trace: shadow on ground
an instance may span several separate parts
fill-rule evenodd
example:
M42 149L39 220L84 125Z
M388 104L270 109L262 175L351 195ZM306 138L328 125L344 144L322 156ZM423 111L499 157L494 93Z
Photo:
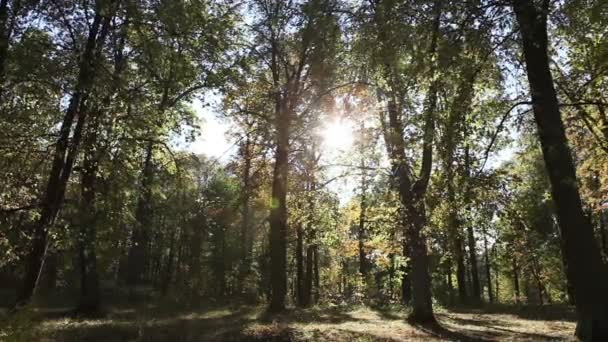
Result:
M534 317L538 321L522 319L517 313L525 315L523 310L488 308L488 312L473 308L458 308L437 314L438 322L424 325L408 323L405 318L408 312L389 308L341 307L322 307L289 310L280 314L270 314L261 306L231 305L204 305L203 309L186 308L166 303L152 303L138 305L122 304L107 308L103 316L88 318L75 317L66 308L46 308L36 310L35 326L41 341L236 341L392 341L429 340L450 341L553 340L562 336L568 336L571 322L558 322L558 314L554 311L547 311L549 322L541 320L539 311L524 317ZM563 335L552 334L545 329L556 326L563 330ZM535 329L542 324L544 329Z

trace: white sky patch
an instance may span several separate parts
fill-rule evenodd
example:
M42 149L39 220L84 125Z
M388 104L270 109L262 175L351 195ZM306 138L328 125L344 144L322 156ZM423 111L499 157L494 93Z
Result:
M328 152L343 151L349 150L352 145L354 140L353 135L353 124L350 120L346 120L336 120L326 123L323 128L321 134L324 150Z
M189 142L185 142L184 137L179 137L174 141L179 149L198 154L204 155L211 159L223 162L227 161L236 151L236 147L227 134L230 126L225 119L220 118L218 106L221 102L221 97L215 94L205 94L205 100L209 104L205 106L201 100L197 99L193 100L191 105L197 116L200 120L200 134L196 136L194 141Z

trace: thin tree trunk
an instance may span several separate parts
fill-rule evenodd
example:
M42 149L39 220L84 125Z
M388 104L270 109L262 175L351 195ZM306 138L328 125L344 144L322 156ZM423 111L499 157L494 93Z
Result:
M361 189L360 210L358 232L359 265L359 272L365 280L367 276L367 261L366 252L364 247L365 237L365 228L367 205L366 200L367 182L365 170L365 163L363 157L361 160L361 172L363 173L361 179Z
M304 274L304 263L303 238L302 223L298 222L296 226L296 251L295 249L296 257L296 299L298 306L304 306L304 299L305 295L304 290L304 281L305 283Z
M519 267L517 262L517 258L514 254L512 257L512 265L513 281L515 296L515 302L519 304L520 302L520 293L519 272Z
M481 294L479 276L477 265L476 242L473 229L471 224L467 224L468 245L469 249L469 260L471 272L472 291L473 297L474 302L480 302L481 298Z
M3 93L3 89L5 78L6 65L8 57L8 52L10 44L10 40L12 35L15 21L21 6L20 0L13 0L11 5L9 8L9 0L0 0L0 99Z
M583 211L577 184L576 172L561 117L548 57L547 15L550 5L549 1L543 1L543 6L539 9L533 0L513 0L513 6L520 29L523 46L523 51L532 98L534 114L547 171L549 178L562 238L562 250L567 262L566 275L573 288L578 316L576 335L583 340L608 340L608 270L602 260L601 254L593 233L593 228Z
M481 293L476 249L476 242L473 227L470 223L467 226L467 230L469 254L469 258L471 273L472 293L474 302L478 304L481 300ZM469 148L467 144L465 151L464 186L465 188L464 203L468 211L470 204L471 190L470 177L470 161ZM466 134L466 128L465 130L465 136Z
M306 256L306 269L304 287L303 306L306 307L310 305L312 301L313 277L314 253L314 245L310 241L307 247ZM311 234L311 240L314 239L314 230Z
M489 253L487 243L487 236L485 228L484 228L483 232L484 238L484 247L485 267L486 275L488 291L488 298L490 303L493 303L494 299L493 300L492 284L491 269Z
M250 209L251 187L251 164L252 160L251 151L252 146L250 134L251 124L247 129L245 143L243 147L243 155L244 163L242 179L243 188L242 209L241 240L242 245L241 253L242 251L238 283L239 291L240 293L244 287L244 281L250 272L251 266L252 239L250 231Z

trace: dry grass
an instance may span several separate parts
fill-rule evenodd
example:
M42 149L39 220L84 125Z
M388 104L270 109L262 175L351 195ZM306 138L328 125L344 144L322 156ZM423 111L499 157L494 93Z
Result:
M71 317L64 310L32 309L28 314L20 315L19 320L4 318L4 322L9 322L0 335L0 340L15 341L222 341L439 341L451 340L466 341L526 340L530 341L549 340L573 340L574 325L569 315L553 314L551 309L522 308L515 310L508 308L488 308L489 313L474 309L442 310L437 313L438 324L430 326L415 326L405 322L405 312L396 310L381 310L363 307L355 308L326 307L303 310L292 310L280 315L267 315L262 306L241 306L210 308L198 310L185 310L158 303L138 306L120 306L109 308L103 317L92 319L82 319ZM8 329L19 330L19 335ZM29 329L24 329L24 325L29 325Z

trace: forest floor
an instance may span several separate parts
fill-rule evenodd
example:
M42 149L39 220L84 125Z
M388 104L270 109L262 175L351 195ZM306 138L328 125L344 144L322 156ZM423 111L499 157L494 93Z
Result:
M9 316L5 313L0 313L0 341L226 341L442 341L573 340L574 325L572 309L562 306L522 307L495 306L482 308L437 309L438 324L433 326L419 326L410 324L405 320L406 312L395 309L377 309L366 307L317 307L309 309L294 309L280 315L268 315L262 306L215 306L204 309L185 309L161 303L148 303L135 306L126 304L109 306L101 317L89 319L74 318L66 308L52 307L34 307L27 312Z

